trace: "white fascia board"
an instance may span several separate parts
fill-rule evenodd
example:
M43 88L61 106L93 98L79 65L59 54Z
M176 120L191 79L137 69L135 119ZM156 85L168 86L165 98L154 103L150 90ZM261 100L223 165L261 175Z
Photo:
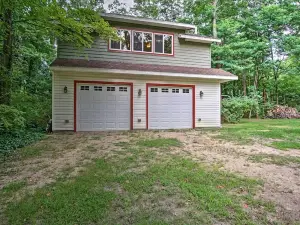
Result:
M207 43L211 43L215 42L217 43L221 43L221 39L220 39L205 37L196 36L184 34L179 34L179 38L185 39L187 41L194 42Z
M83 72L100 73L121 74L135 75L156 76L174 77L203 79L207 79L220 80L221 82L225 82L233 80L238 80L238 76L232 76L212 75L192 74L182 73L178 73L158 72L147 71L129 70L110 69L94 68L73 67L71 67L54 66L49 68L53 71L56 71Z
M149 25L161 27L171 28L188 30L191 29L196 29L196 26L194 25L189 24L172 22L156 20L144 18L135 17L131 16L127 16L115 14L112 14L102 13L101 16L102 17L107 20L112 21L130 23L146 25Z

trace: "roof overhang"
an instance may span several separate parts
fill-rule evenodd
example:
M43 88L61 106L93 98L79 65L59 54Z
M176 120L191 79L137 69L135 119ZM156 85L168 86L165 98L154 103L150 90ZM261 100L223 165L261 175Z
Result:
M181 73L159 72L150 71L128 70L112 69L98 68L92 68L78 67L56 66L51 66L50 69L54 72L84 72L95 73L118 74L135 75L154 76L158 76L182 78L206 79L215 80L219 80L221 83L234 80L238 80L238 76L229 76L215 75L193 74Z
M221 43L221 39L214 38L210 37L206 37L193 35L183 34L179 34L178 38L179 37L181 39L185 39L185 41L195 42L204 43L213 43L213 42L217 43Z
M189 24L172 22L155 20L146 18L142 18L138 17L128 16L116 14L105 13L101 13L101 18L102 16L105 20L112 21L121 22L138 24L145 25L155 26L160 27L170 28L186 30L194 29L195 31L196 27L197 26Z

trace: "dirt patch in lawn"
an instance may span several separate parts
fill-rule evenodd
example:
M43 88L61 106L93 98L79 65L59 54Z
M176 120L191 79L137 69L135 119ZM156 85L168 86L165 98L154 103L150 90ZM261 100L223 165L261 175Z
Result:
M169 149L170 152L177 155L188 156L194 160L203 162L213 166L218 169L232 172L236 172L246 176L260 179L264 181L264 185L263 188L257 196L257 198L262 198L276 203L277 207L277 213L278 219L282 219L285 221L295 221L300 220L300 170L299 165L290 164L284 165L279 165L267 163L258 163L248 159L250 156L264 154L277 155L283 157L300 157L300 150L283 151L261 145L262 144L255 144L250 146L246 145L236 145L230 142L214 138L215 134L216 133L204 131L193 131L177 132L160 132L151 134L152 138L178 138L183 144L183 148ZM149 139L149 134L144 133Z
M269 147L258 144L250 145L236 145L230 142L215 138L216 132L197 130L184 130L186 131L162 132L147 131L129 132L111 132L71 133L59 133L51 135L45 140L31 146L35 148L42 148L41 154L35 157L23 159L16 159L12 161L8 161L0 165L0 189L11 183L20 182L26 182L26 186L21 188L19 197L22 195L22 188L28 189L32 191L39 187L42 187L59 179L75 176L81 171L85 169L85 165L97 158L113 158L116 154L120 157L134 157L134 153L127 152L123 156L119 152L130 143L139 143L139 141L154 138L162 138L177 139L183 144L179 147L154 148L150 149L157 152L157 156L162 156L167 153L191 158L195 161L200 161L209 165L217 169L233 172L260 179L264 181L264 186L258 194L257 199L262 198L276 203L277 209L277 217L285 222L289 222L300 220L300 171L299 167L292 164L279 165L270 163L258 162L248 159L252 156L265 154L276 155L283 157L300 157L300 150L282 151ZM170 209L165 212L172 218L174 213L179 215L187 212L181 199L167 198L156 200L153 195L154 202L145 202L143 206L145 210L151 210L163 208ZM141 161L136 167L123 172L125 173L141 173L146 170L145 164ZM124 191L117 187L106 187L120 193ZM127 214L135 213L134 208ZM149 160L154 160L149 153ZM123 216L120 208L119 216ZM153 198L146 195L147 199ZM115 217L117 222L120 217Z
M27 183L27 188L34 190L34 189L53 182L60 178L67 176L76 176L79 171L84 170L84 165L91 162L95 158L112 155L114 154L114 150L120 149L113 144L121 141L125 142L129 140L129 133L117 133L99 132L97 133L58 133L51 135L49 135L47 139L25 148L33 148L38 149L40 148L42 153L37 157L22 159L24 158L15 158L3 163L0 167L1 171L0 176L0 190L4 186L10 183L25 180ZM45 150L45 143L47 143L47 147ZM21 152L24 149L20 149Z

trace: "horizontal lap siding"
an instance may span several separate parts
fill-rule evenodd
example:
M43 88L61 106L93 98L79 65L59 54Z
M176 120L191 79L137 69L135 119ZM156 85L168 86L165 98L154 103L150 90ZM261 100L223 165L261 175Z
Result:
M147 64L167 65L196 67L207 68L211 68L211 61L210 46L206 44L187 42L178 39L178 34L176 33L174 37L174 48L175 56L164 56L149 54L145 54L122 52L116 52L108 51L108 42L97 38L91 48L87 48L80 50L67 43L58 43L58 58L77 59L100 60L132 63Z
M133 82L133 94L134 98L133 107L133 129L146 129L146 83L158 83L181 84L189 84L196 85L196 127L220 127L220 84L216 82L214 83L203 80L202 82L194 81L186 82L185 80L165 78L161 77L161 81L157 81L157 78L148 77L143 79L137 76L129 76L133 79L124 79L124 75L107 75L92 73L78 73L74 72L70 73L54 73L53 86L53 130L74 130L74 80L108 81L113 82ZM66 85L68 89L68 92L64 94L63 90ZM142 89L142 95L138 97L138 90ZM199 92L202 90L204 94L201 99ZM65 123L65 120L69 120L69 123ZM201 122L197 121L201 117ZM141 122L137 121L141 118Z
M201 83L196 85L196 127L219 127L221 126L220 115L220 83ZM200 91L204 92L203 93L202 99L200 96ZM197 120L201 119L201 121Z

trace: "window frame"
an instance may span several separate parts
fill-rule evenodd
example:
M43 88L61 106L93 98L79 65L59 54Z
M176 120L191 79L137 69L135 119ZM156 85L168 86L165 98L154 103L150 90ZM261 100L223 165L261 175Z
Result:
M174 35L173 35L166 33L153 33L154 39L155 37L155 35L162 35L163 39L162 37L162 41L163 47L162 45L163 51L163 53L161 53L155 52L155 39L154 42L154 46L153 44L154 49L154 53L160 55L173 55L174 51ZM164 38L165 35L171 36L172 37L172 41L171 54L169 53L165 53L164 51L164 47L165 43Z
M108 44L109 50L115 51L130 52L131 52L133 47L132 44L132 39L133 41L132 34L132 30L124 28L116 28L119 32L119 30L128 31L130 34L130 50L123 50L122 47L122 42L120 39L119 43L120 41L120 47L119 49L111 48L111 41L113 40L109 39L109 43Z
M131 40L130 39L131 46L130 50L122 50L121 47L121 40L120 43L120 49L112 49L111 46L111 38L108 42L108 51L115 52L133 53L136 54L149 54L159 56L173 56L173 58L175 54L174 41L175 41L174 37L174 33L162 32L152 31L154 30L138 29L130 28L114 27L118 30L122 30L129 31ZM136 50L134 50L134 32L139 32L143 33L143 37L144 35L144 33L151 33L152 35L152 46L151 52L142 51ZM163 37L163 52L164 50L164 36L167 35L171 36L172 40L171 54L169 53L161 53L155 52L155 35L162 35ZM142 40L142 50L144 47L144 43ZM143 38L144 41L144 37Z

